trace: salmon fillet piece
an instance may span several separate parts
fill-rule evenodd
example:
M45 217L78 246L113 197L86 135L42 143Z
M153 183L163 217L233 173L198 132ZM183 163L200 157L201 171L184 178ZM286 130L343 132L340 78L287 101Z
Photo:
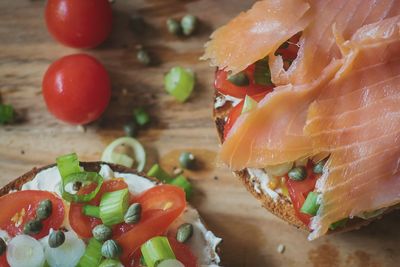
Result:
M316 188L321 194L321 204L317 215L312 220L311 228L314 230L310 236L311 240L327 232L330 224L341 219L355 216L366 211L372 211L394 205L400 202L400 55L400 16L396 16L371 25L364 26L357 31L350 41L343 44L343 51L347 52L348 63L342 66L341 74L334 79L323 89L317 99L310 105L305 129L305 133L311 138L314 153L323 151L331 154L326 166L326 171L318 182Z

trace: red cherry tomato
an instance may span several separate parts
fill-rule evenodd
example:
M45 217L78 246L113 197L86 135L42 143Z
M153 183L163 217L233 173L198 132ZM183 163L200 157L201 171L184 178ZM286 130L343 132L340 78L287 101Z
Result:
M110 85L110 80L107 72L101 63L91 56L83 54L77 54L66 56L56 61L49 67L44 76L42 86L43 95L49 111L56 117L61 120L71 124L86 124L95 120L104 112L109 102L111 94Z
M181 188L170 185L159 185L148 190L138 197L136 201L140 203L142 207L142 217L139 223L135 224L130 230L124 233L119 237L115 239L122 248L121 261L128 267L130 263L135 251L145 242L155 236L162 235L176 218L182 213L186 206L185 193Z
M6 231L12 237L23 232L24 225L30 220L36 218L36 211L38 206L41 201L48 199L52 202L52 212L49 218L42 221L43 227L40 233L31 236L37 239L40 239L48 234L50 228L57 229L61 226L64 219L64 205L61 199L52 193L47 191L29 190L24 191L19 191L5 195L0 198L0 206L4 208L0 215L0 228Z
M111 32L112 24L112 11L111 6L108 0L48 0L47 3L45 13L46 23L48 30L56 40L65 45L77 48L88 48L97 46L105 40Z
M244 71L249 79L250 83L248 86L240 87L235 85L227 80L228 74L225 70L217 70L215 80L215 88L222 94L227 95L238 98L243 98L247 95L253 96L253 95L261 93L268 90L272 90L272 86L266 86L255 84L254 79L254 65L251 65Z
M307 171L308 177L301 181L295 181L290 179L286 176L286 185L295 210L296 215L302 222L308 226L310 222L312 216L299 211L304 203L308 193L314 190L315 186L318 176L313 173L312 167L312 163L310 161L307 166Z
M231 109L224 127L224 140L225 140L229 132L240 115L241 115L244 104L244 100L241 100L236 106ZM254 100L258 102L262 100L271 90L270 90L251 96Z
M82 208L84 204L78 203L71 203L70 208L69 214L69 218L70 224L72 228L79 236L84 238L88 238L92 237L92 230L96 225L101 224L101 220L93 217L87 216L82 213ZM123 179L112 179L104 182L95 198L89 202L90 205L94 205L99 206L102 195L106 192L110 192L120 190L128 187ZM81 189L78 193L87 193L92 191L96 185L92 185L91 187L86 187Z

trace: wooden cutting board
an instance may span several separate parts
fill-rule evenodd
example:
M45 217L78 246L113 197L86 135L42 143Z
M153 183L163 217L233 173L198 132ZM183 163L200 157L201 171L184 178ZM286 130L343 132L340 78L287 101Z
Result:
M306 234L288 225L266 212L255 199L251 197L229 171L218 162L218 143L211 116L213 88L213 70L207 63L198 61L203 50L203 46L211 31L251 5L253 1L206 0L196 1L172 0L142 0L134 1L118 0L113 4L114 16L114 27L110 38L102 45L96 49L80 51L62 46L53 40L47 32L43 17L44 1L12 0L1 0L0 5L0 93L4 102L12 104L24 119L16 125L0 127L0 180L1 186L34 167L53 163L57 156L74 151L78 153L82 160L99 160L102 151L109 142L117 137L123 136L122 125L132 118L131 114L133 107L144 106L151 112L152 124L140 133L139 139L146 147L148 154L148 166L159 160L167 170L172 170L181 151L191 151L202 161L202 168L195 172L187 172L196 189L191 203L198 209L213 231L224 239L222 247L224 266L270 266L361 267L400 266L400 233L399 229L400 213L395 213L358 231L326 237L313 242L307 241ZM59 57L78 52L90 53L104 63L112 78L112 101L101 120L83 128L66 125L53 118L47 111L41 95L41 81L46 68ZM179 104L164 92L162 79L165 72L170 68L179 65L192 68L196 73L198 80L194 93L187 103ZM187 13L195 14L202 20L200 29L195 36L188 38L177 38L169 35L165 28L166 17L180 17ZM144 68L136 60L136 48L138 44L144 45L159 62L156 66ZM148 25L144 34L137 37L129 28L129 17L136 12L144 17ZM280 243L287 249L281 255L276 249Z

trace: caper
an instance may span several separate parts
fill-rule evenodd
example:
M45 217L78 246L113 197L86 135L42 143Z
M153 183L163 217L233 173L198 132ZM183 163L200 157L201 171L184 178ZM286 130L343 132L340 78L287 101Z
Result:
M300 181L304 180L307 176L307 171L305 167L303 166L299 166L291 169L288 173L289 178L292 180L296 181Z
M249 79L245 73L243 72L239 72L239 73L232 75L228 75L228 76L227 80L233 84L237 86L248 86L250 83Z
M316 164L313 168L313 172L316 174L322 174L323 172L324 165L326 164L327 159L325 159L321 161Z
M132 121L133 122L130 122L124 125L123 128L124 131L126 136L130 137L134 137L136 136L138 131L138 127L136 123Z
M194 169L196 166L196 160L193 154L189 152L182 152L179 158L179 162L181 167L187 169Z
M196 29L198 22L197 18L195 16L188 14L189 15L185 15L181 20L181 24L182 30L184 35L188 36L192 34Z
M133 224L138 222L140 220L141 216L141 209L142 211L141 204L139 203L132 203L125 214L124 219L125 223L129 224Z
M112 232L111 228L103 224L100 224L93 228L92 231L93 237L97 240L101 242L103 242L111 238L112 234Z
M177 241L181 243L185 243L191 237L193 233L193 225L189 223L185 223L181 225L178 228L176 236Z
M146 65L146 66L150 64L151 62L150 56L147 51L143 49L139 49L137 53L137 59L141 64Z
M179 35L181 33L182 29L180 23L176 20L172 18L168 18L166 22L167 28L170 33L175 35Z
M42 230L43 226L41 220L37 219L33 219L29 221L24 225L23 233L24 232L26 234L37 234Z
M110 239L110 240L105 241L103 245L102 244L101 253L102 255L107 258L114 258L118 257L121 253L121 248L114 240Z
M48 199L47 199L40 202L36 211L36 215L37 219L42 220L46 219L51 216L52 210L52 202Z
M65 235L63 231L59 230L55 231L54 231L49 235L48 242L49 246L52 248L56 248L62 245L65 241Z
M0 255L4 255L3 254L6 250L7 249L7 245L3 238L0 238Z

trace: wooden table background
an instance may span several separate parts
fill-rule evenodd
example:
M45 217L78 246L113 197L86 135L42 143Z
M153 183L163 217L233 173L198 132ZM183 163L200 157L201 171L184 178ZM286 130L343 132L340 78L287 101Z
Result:
M141 0L136 1L118 0L113 4L114 24L111 36L105 43L96 49L81 51L65 47L54 41L46 31L43 16L44 1L12 0L1 0L0 5L0 92L3 102L12 104L24 119L16 125L0 127L0 180L1 186L34 167L52 163L58 155L76 150L82 160L99 160L102 151L111 140L123 135L122 125L131 118L131 110L136 106L146 106L154 119L150 127L140 133L139 140L144 143L149 154L149 164L158 160L169 170L176 166L179 153L184 150L191 151L204 163L202 169L188 174L193 182L196 191L191 202L198 209L213 231L224 239L223 246L223 266L297 266L335 267L340 266L361 267L400 266L400 249L399 213L395 213L358 231L322 238L314 242L308 242L304 233L290 226L264 211L256 200L251 197L229 171L217 161L218 143L211 116L213 71L206 62L197 61L203 50L203 45L211 31L239 12L249 7L253 1L207 0L192 1L174 0ZM82 51L96 56L107 68L111 76L113 93L110 105L101 120L84 128L70 126L55 120L47 111L41 95L41 82L44 72L50 63L62 56ZM194 68L198 81L190 101L184 104L177 103L164 92L162 79L165 72L177 65ZM165 28L165 20L169 17L179 17L187 13L195 14L203 21L197 34L189 38L177 38L169 35ZM136 44L143 44L160 63L156 66L144 68L136 61ZM137 36L129 28L129 16L135 13L142 15L148 24L145 35ZM280 243L287 247L282 255L275 250Z

